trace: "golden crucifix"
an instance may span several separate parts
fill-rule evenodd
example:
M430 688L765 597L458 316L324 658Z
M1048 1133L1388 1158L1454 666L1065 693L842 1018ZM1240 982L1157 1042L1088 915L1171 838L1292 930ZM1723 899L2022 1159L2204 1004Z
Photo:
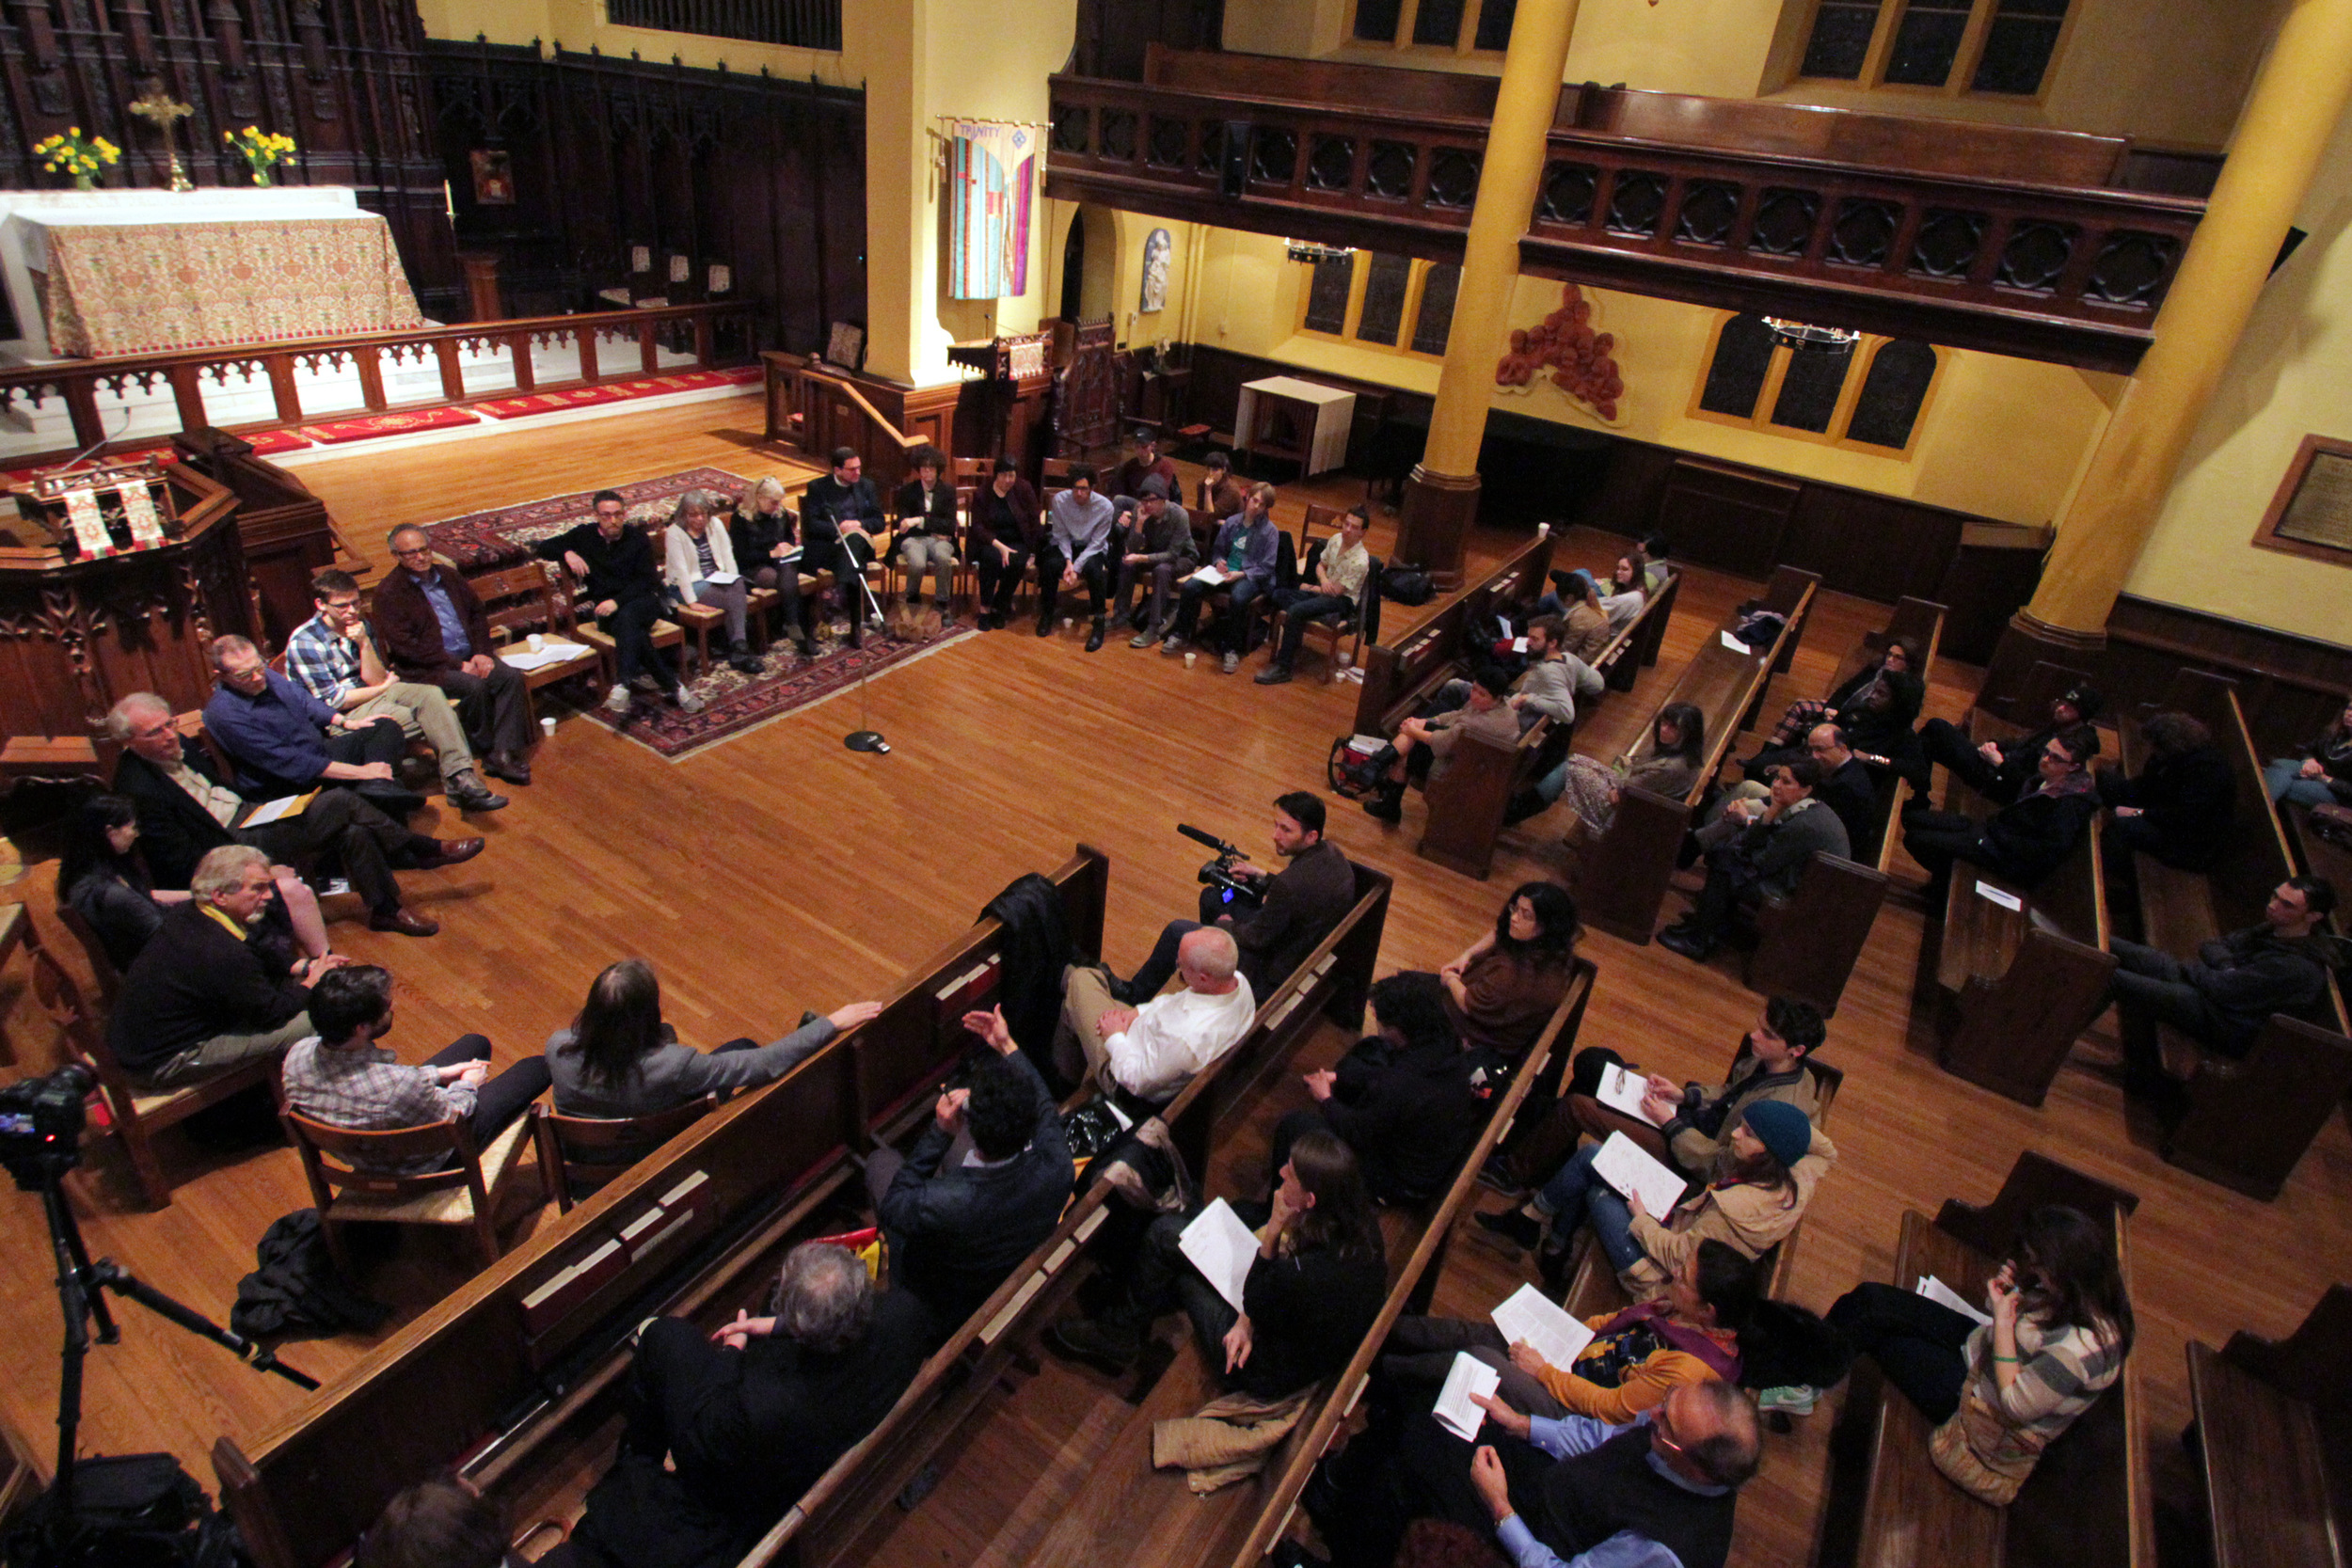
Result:
M190 104L174 101L158 85L128 106L129 112L151 121L163 135L169 162L168 189L177 192L191 191L194 187L176 150L176 123L194 112Z

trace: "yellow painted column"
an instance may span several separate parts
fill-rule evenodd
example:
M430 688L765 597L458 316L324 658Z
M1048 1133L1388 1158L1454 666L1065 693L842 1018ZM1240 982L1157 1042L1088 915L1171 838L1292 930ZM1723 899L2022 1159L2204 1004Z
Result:
M2056 647L2098 647L2117 596L2152 531L2188 442L2228 367L2282 242L2352 92L2352 0L2296 0L2253 87L2211 200L2157 318L2154 339L2104 432L2058 529L2039 589L2010 629L2024 640Z
M1396 555L1449 576L1458 574L1479 495L1477 461L1518 271L1518 245L1529 225L1545 164L1580 0L1518 0L1466 244L1460 282L1424 455L1406 487Z

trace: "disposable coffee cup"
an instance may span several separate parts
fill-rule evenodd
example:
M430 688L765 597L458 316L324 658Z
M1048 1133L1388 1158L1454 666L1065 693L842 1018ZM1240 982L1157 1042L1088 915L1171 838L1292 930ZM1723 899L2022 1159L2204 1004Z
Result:
M1352 664L1352 654L1346 650L1340 650L1337 655L1337 662L1340 668L1346 668Z
M540 720L540 726L544 736L551 739L556 733L557 720L551 716Z
M1549 536L1551 526L1549 521L1539 522L1538 529L1539 538Z
M1073 619L1070 617L1063 617L1060 624L1063 630L1067 631L1073 628Z
M527 645L530 652L536 653L543 651L545 644L545 638L540 634L535 633L528 635Z
M1194 667L1197 657L1197 652L1188 651L1184 655L1184 666L1189 669Z

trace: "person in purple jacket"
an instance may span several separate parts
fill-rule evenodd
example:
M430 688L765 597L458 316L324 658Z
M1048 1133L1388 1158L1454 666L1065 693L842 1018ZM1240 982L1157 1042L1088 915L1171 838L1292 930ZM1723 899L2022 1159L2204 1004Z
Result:
M1215 585L1197 576L1184 580L1172 633L1162 645L1163 653L1181 653L1195 637L1204 597L1217 586L1230 586L1230 600L1207 641L1222 651L1222 670L1228 675L1237 671L1252 604L1274 590L1280 534L1270 517L1277 492L1272 484L1262 483L1250 489L1242 513L1225 521L1216 533L1204 567L1215 567L1222 578Z

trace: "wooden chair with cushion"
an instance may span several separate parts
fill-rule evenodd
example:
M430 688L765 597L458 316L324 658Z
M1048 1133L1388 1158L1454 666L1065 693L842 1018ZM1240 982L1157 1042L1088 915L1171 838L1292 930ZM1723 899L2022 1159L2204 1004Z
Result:
M719 1105L720 1096L711 1095L657 1113L631 1118L591 1118L561 1115L543 1102L532 1106L531 1117L539 1167L560 1211L567 1212L576 1201L606 1184Z
M576 639L593 649L597 657L600 684L608 687L614 683L617 673L617 645L613 637L592 620L576 624ZM650 637L653 647L658 651L675 648L682 649L685 634L680 625L671 619L658 618L651 625ZM564 569L562 594L567 601L578 602L583 592Z
M119 987L121 976L102 939L78 911L61 901L56 911L60 922L82 947L88 963L92 978L104 1004L110 1008Z
M339 1227L354 1221L468 1227L485 1268L500 1257L496 1212L500 1198L517 1170L532 1132L528 1118L518 1118L485 1148L477 1150L467 1121L454 1117L421 1127L378 1132L356 1131L324 1123L287 1110L279 1117L299 1155L335 1261L348 1274L351 1265ZM431 1156L453 1158L452 1167L405 1176L378 1174L379 1169Z
M1335 682L1340 663L1338 653L1343 642L1353 639L1349 663L1360 665L1366 641L1378 636L1379 578L1382 562L1375 556L1369 562L1364 584L1353 612L1310 621L1303 637L1302 649L1321 640L1325 644L1324 683ZM1343 510L1310 502L1300 528L1295 561L1301 586L1306 586L1307 574L1312 572L1320 542L1315 531L1318 523L1326 525L1327 534L1336 532ZM1290 612L1275 610L1269 646L1275 646Z
M115 1132L120 1137L145 1197L151 1208L169 1206L173 1185L154 1152L152 1134L255 1085L273 1083L278 1065L277 1057L262 1057L199 1083L174 1090L147 1090L136 1085L106 1045L103 1025L86 1005L80 989L46 948L27 941L33 965L33 992L39 1005L58 1028L72 1058L94 1072Z

